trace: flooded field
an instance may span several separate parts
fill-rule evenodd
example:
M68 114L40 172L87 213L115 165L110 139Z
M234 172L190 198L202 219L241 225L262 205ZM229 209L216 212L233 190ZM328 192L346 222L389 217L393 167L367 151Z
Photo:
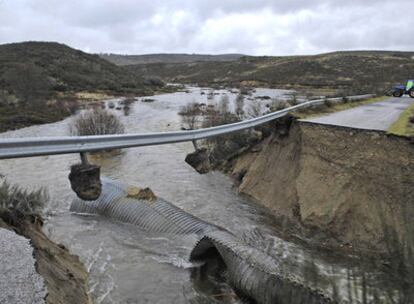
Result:
M226 283L200 273L199 265L188 262L188 256L196 236L177 236L145 232L132 225L124 224L97 216L83 216L69 213L69 207L74 196L67 177L70 165L80 161L77 154L0 161L0 173L6 176L8 181L29 188L47 187L52 199L46 211L47 222L44 229L53 240L67 246L71 252L79 256L90 272L89 290L97 303L243 303ZM218 172L200 175L184 162L185 155L194 150L191 143L128 149L119 154L113 155L91 156L90 161L101 166L102 175L134 185L149 187L158 195L206 221L222 226L269 254L283 259L288 270L308 277L311 282L321 277L318 287L345 299L352 299L354 303L368 303L367 299L379 299L386 304L387 293L384 288L389 283L375 270L361 268L348 259L344 260L326 256L280 238L265 210L261 209L235 191L229 178ZM110 100L114 105L112 110L120 117L128 133L138 133L179 130L181 126L178 113L181 107L189 102L214 103L227 94L232 104L238 91L220 90L212 91L208 89L188 87L186 91L137 99L126 112L120 104L121 99ZM72 117L58 123L36 126L3 133L2 137L60 136L69 134L68 124ZM251 98L265 96L282 98L288 91L263 89L257 89ZM270 101L262 98L263 104Z

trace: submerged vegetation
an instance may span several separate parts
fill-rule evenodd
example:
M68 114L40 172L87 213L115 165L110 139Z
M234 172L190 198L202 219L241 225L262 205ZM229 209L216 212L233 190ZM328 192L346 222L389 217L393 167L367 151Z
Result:
M201 128L207 128L234 123L250 118L261 116L269 110L265 108L264 104L258 100L254 100L246 104L244 94L238 94L231 104L228 95L223 95L216 104L209 102L208 104L198 103L194 101L189 103L181 108L180 112L183 128L191 130ZM203 148L208 150L209 157L211 162L216 164L238 153L241 149L245 149L250 146L261 138L261 130L266 127L260 127L255 130L247 130L224 135L217 137L212 137L205 140L202 143Z

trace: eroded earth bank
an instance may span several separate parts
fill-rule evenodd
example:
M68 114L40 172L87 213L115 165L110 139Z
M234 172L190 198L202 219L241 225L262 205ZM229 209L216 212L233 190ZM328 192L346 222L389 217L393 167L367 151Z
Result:
M401 239L406 239L407 226L414 199L414 145L406 138L387 135L383 132L355 129L293 121L288 123L288 128L277 128L259 143L225 163L224 169L235 178L240 192L246 194L268 209L278 220L300 235L305 238L311 238L313 242L324 247L340 247L354 251L371 252L384 252L389 242L390 233Z

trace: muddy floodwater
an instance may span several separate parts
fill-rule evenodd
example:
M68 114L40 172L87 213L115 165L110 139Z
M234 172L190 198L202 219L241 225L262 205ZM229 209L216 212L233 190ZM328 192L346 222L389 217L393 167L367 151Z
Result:
M196 236L178 236L149 233L138 229L134 226L113 221L107 218L96 216L85 216L69 213L69 207L74 196L67 177L70 165L79 161L79 155L61 155L0 161L0 173L6 176L8 181L27 188L47 187L51 199L46 211L46 224L44 230L54 241L64 244L74 254L78 255L90 273L89 288L96 303L243 303L225 282L199 272L197 265L188 262L188 256ZM284 260L293 273L302 273L312 281L316 277L322 278L318 286L330 293L334 292L344 299L352 298L354 303L363 303L364 298L375 297L384 301L387 295L384 287L389 282L373 269L362 269L350 260L326 256L280 238L266 212L236 192L229 178L218 172L200 175L184 162L186 154L193 151L192 143L176 144L128 149L117 155L93 156L91 161L101 166L102 174L108 177L138 186L148 186L158 195L206 221L222 226L270 254ZM179 92L151 97L154 102L143 102L143 98L137 98L128 111L112 109L122 120L128 133L137 133L180 130L181 126L179 113L180 107L191 101L214 103L226 94L233 100L237 93L226 90L216 90L213 95L209 89L189 87L187 92ZM2 137L28 137L69 135L68 124L72 118L51 124L30 127L1 134ZM253 96L281 97L288 92L279 90L257 89ZM113 99L116 107L121 99ZM262 98L263 103L271 102Z

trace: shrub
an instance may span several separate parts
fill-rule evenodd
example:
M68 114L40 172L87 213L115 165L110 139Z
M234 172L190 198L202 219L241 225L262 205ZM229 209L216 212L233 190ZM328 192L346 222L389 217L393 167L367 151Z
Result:
M4 180L0 186L0 212L9 211L19 212L25 215L39 214L43 209L49 198L48 194L44 188L32 191L24 190L15 185L12 186L5 181Z
M181 107L179 113L177 114L184 116L202 115L202 112L200 108L201 105L198 103L194 101L192 101Z
M238 94L234 102L235 113L241 121L244 117L244 97L242 94Z
M243 86L241 87L240 88L240 94L245 95L250 95L251 93L251 88Z
M295 92L291 93L290 97L289 102L292 106L298 105L299 103L297 96L297 94L298 93Z
M333 105L331 101L326 97L324 99L324 105L327 107L331 107Z
M226 115L230 112L229 109L229 97L227 95L223 95L225 96L222 96L218 104L218 111L219 111L221 115Z
M283 100L279 100L275 98L276 99L273 99L270 105L269 110L271 112L279 111L287 108L291 106L288 101Z
M144 84L154 86L156 86L162 87L166 84L158 77L152 76L154 77L148 77L144 79Z
M71 134L75 136L102 135L116 134L120 134L124 133L124 127L122 123L117 116L105 110L101 109L93 109L85 112L76 117L69 126Z
M264 112L263 105L260 101L256 100L254 100L248 105L247 109L247 113L246 113L249 118L255 118L260 116L263 115Z
M181 119L185 129L189 129L192 130L197 128L199 120L199 116L203 114L203 112L201 108L201 105L194 101L180 108L179 114L181 115Z
M210 138L205 140L205 143L209 149L211 160L216 164L217 164L230 157L242 148L247 146L251 139L249 130L247 130ZM222 98L218 105L218 109L214 109L208 112L203 121L203 127L205 128L234 123L240 121L240 119L236 114L232 113L228 110L228 98Z

